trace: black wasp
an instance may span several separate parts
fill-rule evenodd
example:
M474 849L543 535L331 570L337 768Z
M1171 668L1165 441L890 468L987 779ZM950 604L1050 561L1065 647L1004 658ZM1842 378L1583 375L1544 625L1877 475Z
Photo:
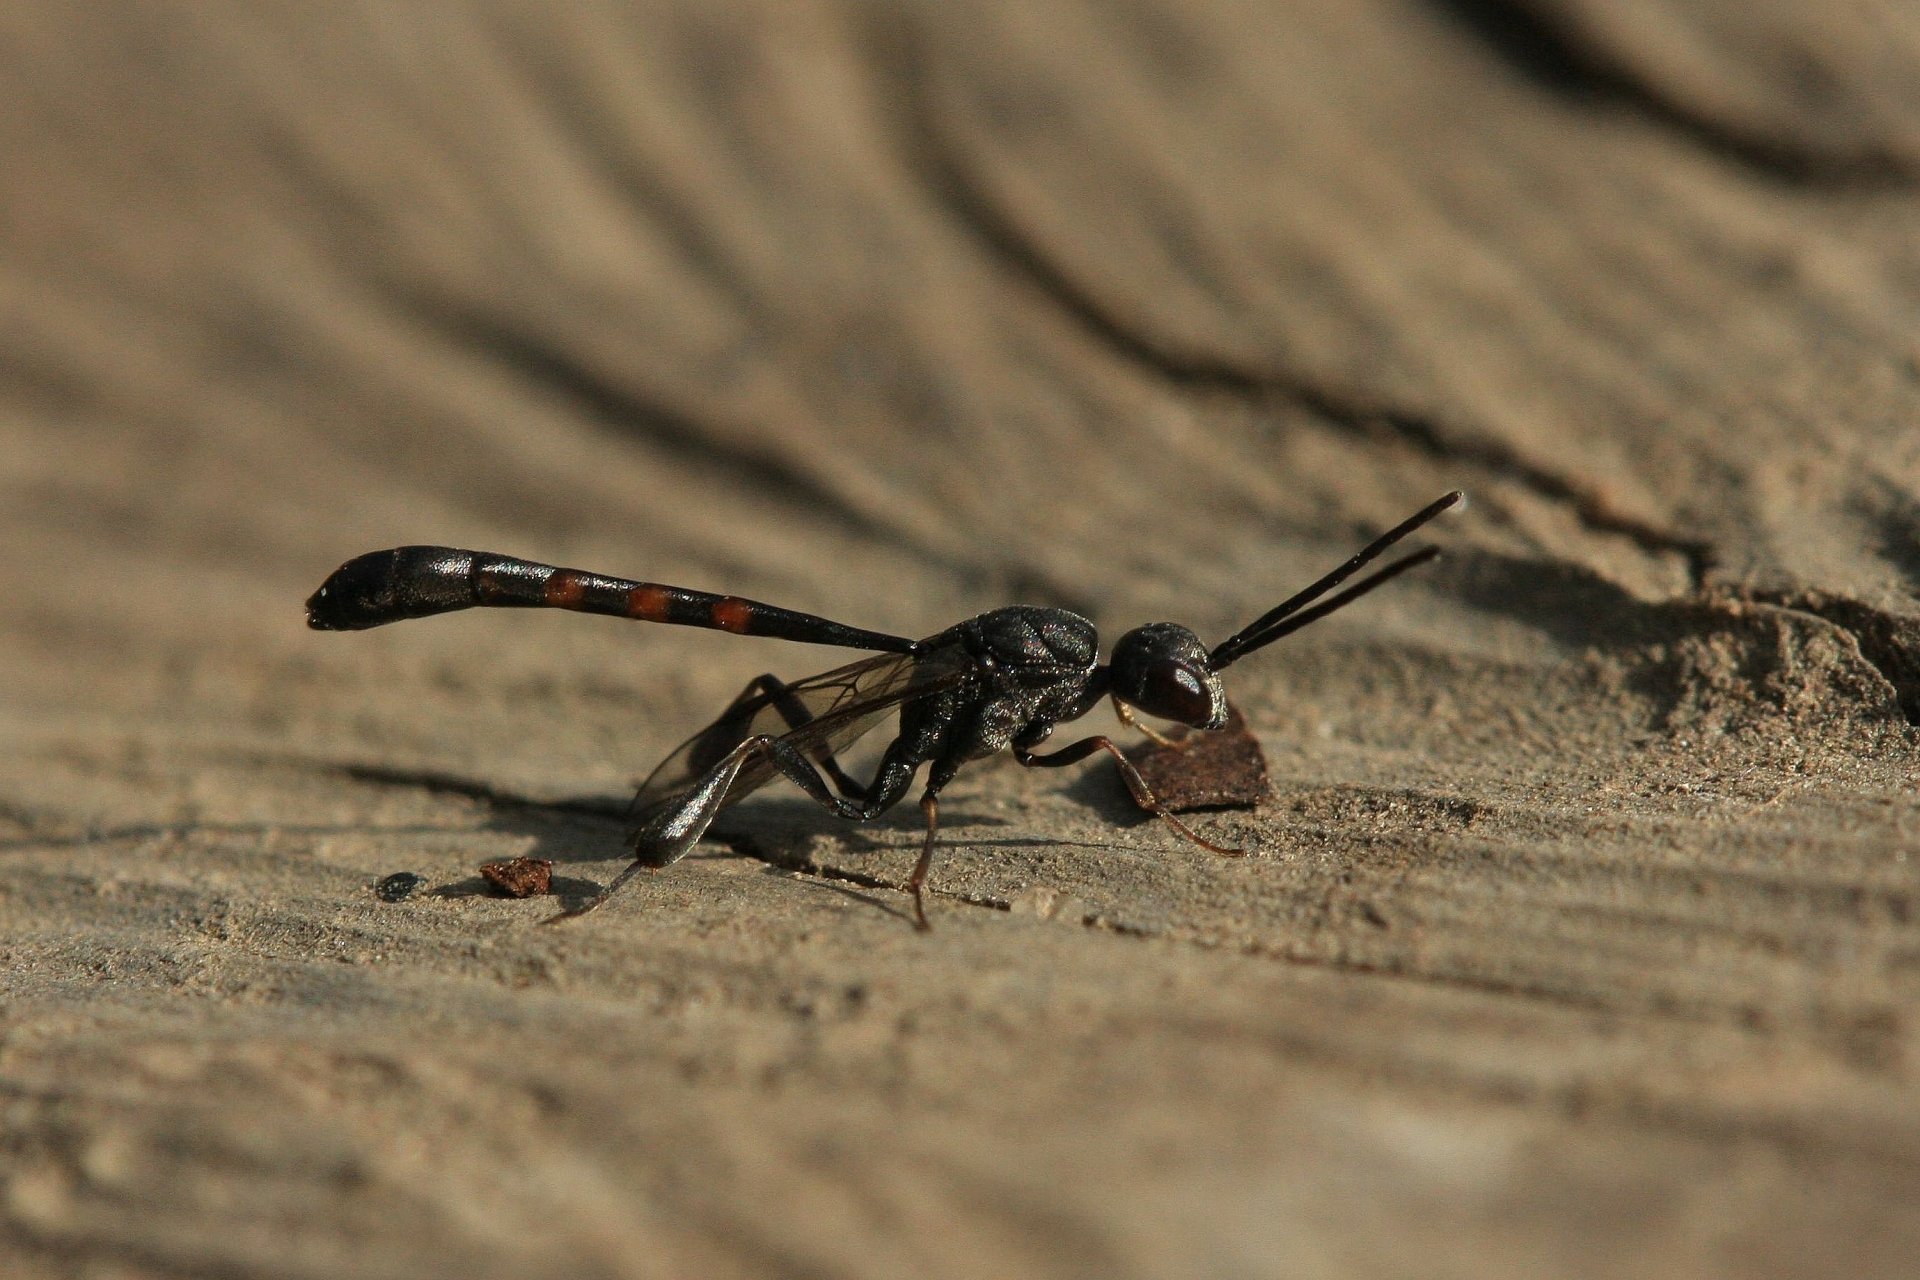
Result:
M789 684L770 674L756 678L715 721L672 753L641 786L632 806L634 863L573 915L597 906L642 868L665 868L688 853L721 810L781 774L842 819L872 820L905 797L921 764L931 765L920 801L928 827L909 885L919 928L928 927L921 894L933 859L938 796L963 764L1009 748L1025 767L1059 767L1109 752L1136 800L1194 843L1221 854L1241 852L1204 841L1164 808L1110 738L1094 735L1044 755L1035 752L1059 724L1078 719L1109 697L1121 721L1159 739L1132 711L1202 729L1219 729L1229 714L1219 672L1247 654L1319 619L1439 553L1431 546L1404 556L1332 596L1327 594L1392 546L1462 499L1453 491L1384 534L1336 569L1208 651L1192 631L1176 623L1151 623L1121 635L1107 664L1100 664L1094 625L1064 609L1023 606L997 608L921 640L875 632L746 599L614 578L487 553L432 546L408 546L361 555L338 568L306 602L310 627L352 631L476 606L558 608L878 652L876 656ZM836 756L897 708L900 727L869 784L845 773Z

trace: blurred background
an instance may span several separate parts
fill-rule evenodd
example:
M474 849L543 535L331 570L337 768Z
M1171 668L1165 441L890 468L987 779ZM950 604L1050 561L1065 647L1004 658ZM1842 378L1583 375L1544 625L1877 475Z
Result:
M1837 1258L1868 1274L1910 1259L1920 1114L1911 1101L1916 986L1914 719L1920 716L1920 11L1902 3L1696 0L1049 0L1045 3L412 0L0 4L0 816L8 1147L0 1236L21 1275L964 1274L1789 1274ZM771 799L756 844L716 848L571 935L481 897L381 906L364 886L405 867L456 887L482 858L532 852L612 873L622 791L755 675L835 666L846 654L551 614L478 614L342 638L306 632L300 602L340 560L401 542L457 544L751 597L915 636L1010 601L1080 609L1106 633L1169 617L1216 639L1449 488L1474 502L1434 531L1448 558L1232 673L1277 774L1269 807L1213 820L1264 855L1228 868L1137 825L1112 780L970 770L954 796L941 931L921 941L890 911L918 815L861 834Z

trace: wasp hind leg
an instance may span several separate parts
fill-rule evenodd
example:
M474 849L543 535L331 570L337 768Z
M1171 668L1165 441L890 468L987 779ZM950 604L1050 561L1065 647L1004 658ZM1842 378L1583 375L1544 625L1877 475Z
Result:
M733 708L763 698L772 705L790 729L798 729L812 722L814 715L785 682L775 675L768 673L755 677L735 700ZM832 752L826 752L814 761L844 796L857 801L865 799L870 788L848 774Z
M814 761L785 739L761 734L742 742L685 791L649 811L631 837L636 860L601 891L576 908L552 917L548 923L584 915L599 906L642 870L658 870L676 863L694 847L723 807L742 767L754 756L763 756L809 797L842 819L864 822L887 810L907 792L917 765L898 741L888 749L872 784L862 788L858 800L836 794Z

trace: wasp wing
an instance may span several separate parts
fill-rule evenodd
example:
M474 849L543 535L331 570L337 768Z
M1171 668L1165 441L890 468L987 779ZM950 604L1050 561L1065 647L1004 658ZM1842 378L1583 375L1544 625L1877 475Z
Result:
M965 671L965 659L957 650L916 654L882 654L785 685L777 692L750 686L721 716L670 754L642 784L628 812L633 818L684 793L749 738L762 735L782 738L818 765L845 749L901 704L956 685ZM766 755L757 753L745 760L721 803L730 806L780 774Z

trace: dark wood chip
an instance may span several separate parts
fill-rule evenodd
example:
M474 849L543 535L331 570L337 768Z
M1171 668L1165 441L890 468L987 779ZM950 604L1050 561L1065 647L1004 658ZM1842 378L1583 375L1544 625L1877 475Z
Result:
M1259 740L1250 732L1238 708L1229 703L1229 722L1220 730L1208 732L1178 728L1168 735L1177 744L1168 748L1150 740L1125 751L1155 796L1170 810L1180 812L1208 809L1241 809L1254 807L1270 796L1267 766Z
M550 891L552 864L550 860L522 857L483 864L479 869L480 874L502 895L519 898L547 895Z

